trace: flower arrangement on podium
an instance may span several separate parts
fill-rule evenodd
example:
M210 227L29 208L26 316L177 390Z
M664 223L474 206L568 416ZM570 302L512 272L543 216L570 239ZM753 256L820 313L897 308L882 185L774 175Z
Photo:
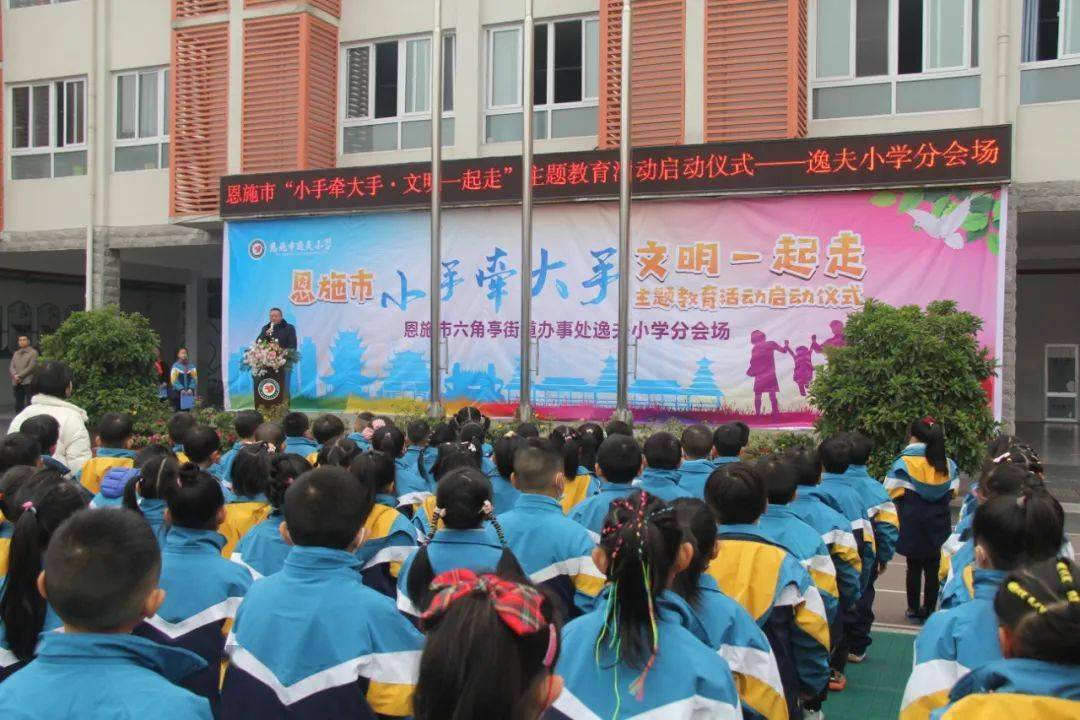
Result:
M246 349L243 357L242 366L250 370L254 377L259 378L285 370L293 366L300 359L300 353L296 350L283 348L274 340L260 339Z

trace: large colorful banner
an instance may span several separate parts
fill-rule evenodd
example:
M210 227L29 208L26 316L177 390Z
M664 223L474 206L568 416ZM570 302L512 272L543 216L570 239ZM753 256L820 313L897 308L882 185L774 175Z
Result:
M616 338L625 330L630 342L629 397L636 419L744 420L758 427L806 427L815 417L805 395L828 346L844 344L844 318L871 297L893 304L925 304L947 298L984 319L981 342L1000 357L1004 264L1004 191L991 188L800 195L765 198L635 202L632 213L631 326L618 327L618 206L610 202L545 205L535 208L533 270L527 285L533 301L533 403L541 417L570 420L608 418L616 402ZM252 406L252 380L239 361L274 305L297 327L301 360L291 374L292 407L308 411L420 412L427 406L430 374L429 217L425 212L392 213L229 222L225 236L225 347L229 404L233 409ZM491 416L512 416L517 405L520 379L520 208L505 206L445 210L440 278L443 397L449 407L478 403Z

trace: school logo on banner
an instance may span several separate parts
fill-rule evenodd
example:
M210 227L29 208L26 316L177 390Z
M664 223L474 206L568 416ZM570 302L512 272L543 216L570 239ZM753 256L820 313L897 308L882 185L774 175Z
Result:
M267 378L260 381L258 388L258 392L261 399L268 402L272 402L278 398L281 392L281 387L278 380Z
M260 239L256 238L251 241L248 248L248 252L250 257L255 260L258 260L262 258L266 251L266 244Z

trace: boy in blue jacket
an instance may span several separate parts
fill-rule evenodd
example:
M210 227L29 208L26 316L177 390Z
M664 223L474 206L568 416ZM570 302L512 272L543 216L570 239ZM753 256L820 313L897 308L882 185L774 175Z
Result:
M713 448L713 434L708 427L702 424L696 424L686 428L681 435L681 443L683 454L683 461L679 469L679 485L698 499L704 499L704 487L709 476L716 467L716 463L709 457Z
M134 719L152 717L211 720L209 702L180 687L178 682L207 666L198 655L179 648L169 647L129 634L145 618L152 617L164 600L164 592L157 586L161 564L159 549L152 531L138 515L127 510L99 509L77 512L57 530L48 546L38 587L64 623L65 632L42 634L36 658L0 685L0 716L8 720L65 720L69 718Z
M612 500L624 498L633 490L632 483L643 471L643 458L640 446L632 436L617 433L611 435L602 442L597 452L596 472L600 481L600 489L597 494L585 499L572 510L569 517L584 526L592 535L597 542Z
M663 500L669 502L681 497L692 497L691 492L679 485L679 469L682 463L682 449L678 440L671 433L659 432L650 436L643 445L646 466L640 479L634 482L637 488Z
M319 444L311 437L310 428L310 420L306 414L294 411L286 414L282 420L282 426L286 436L285 444L287 452L300 455L305 458L313 452L318 452L320 448Z
M231 468L237 453L244 445L255 443L254 433L264 421L262 414L254 410L243 410L236 413L234 420L234 428L237 435L237 440L231 448L222 454L218 464L220 476L231 491Z
M515 453L512 483L521 491L513 510L499 518L508 546L533 582L547 587L562 600L564 616L572 617L591 608L605 581L605 576L597 569L591 556L595 543L585 528L563 515L559 500L565 480L562 459L554 448L543 441L534 441L535 445L523 447Z
M274 717L307 718L348 717L352 718L405 717L412 713L412 699L423 639L417 630L398 613L392 600L362 584L359 573L361 562L354 553L368 536L362 520L373 501L371 489L359 483L345 469L327 466L303 474L285 492L284 531L293 547L281 571L252 585L240 607L226 648L230 658L222 691L222 716L238 720Z

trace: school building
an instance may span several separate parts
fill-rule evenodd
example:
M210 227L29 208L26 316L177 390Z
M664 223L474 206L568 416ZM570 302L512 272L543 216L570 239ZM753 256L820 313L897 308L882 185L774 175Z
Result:
M202 393L220 399L222 230L220 180L223 175L428 161L433 0L0 0L3 143L0 220L0 344L8 354L19 334L44 334L85 303L86 275L92 305L114 303L150 316L168 356L181 342L189 347L201 371ZM1080 51L1080 0L635 0L632 40L632 142L637 146L838 137L1007 125L1013 150L1005 226L1004 417L1009 422L1076 421L1080 311ZM616 147L619 139L620 0L535 0L535 153L570 152ZM512 0L446 0L442 5L444 75L443 156L449 161L520 154L523 2ZM9 402L8 383L1 383L0 405Z

